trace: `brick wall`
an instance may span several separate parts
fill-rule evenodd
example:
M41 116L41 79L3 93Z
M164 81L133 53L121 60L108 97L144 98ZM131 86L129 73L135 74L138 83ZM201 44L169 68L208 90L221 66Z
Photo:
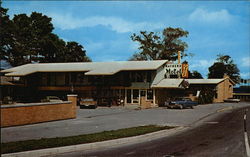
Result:
M214 102L224 102L224 100L229 98L233 97L233 85L230 81L229 79L225 79L224 81L220 82L217 86L217 98L214 99Z
M52 103L53 102L43 103L24 104L16 105L2 105L1 108L1 127L5 127L23 125L36 123L52 121L59 120L67 119L76 118L76 96L74 95L68 95L68 99L69 101L60 102L56 102Z

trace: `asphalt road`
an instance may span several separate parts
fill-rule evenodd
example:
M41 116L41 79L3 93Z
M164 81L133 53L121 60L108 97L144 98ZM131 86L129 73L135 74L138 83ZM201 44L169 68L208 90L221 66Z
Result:
M104 131L121 129L144 125L150 125L152 124L157 125L180 126L190 126L195 122L207 116L215 113L226 108L235 108L242 107L250 105L244 102L235 104L229 103L218 103L203 105L199 105L194 107L194 109L186 109L182 110L178 109L155 108L142 110L136 110L128 108L120 107L103 108L91 109L77 109L77 119L72 119L56 121L28 125L11 127L1 128L1 142L6 142L27 140L44 138L63 137L86 134L95 133Z
M223 111L219 116L217 116L213 119L208 119L204 121L198 123L188 129L184 132L179 133L172 136L159 139L143 143L131 145L115 148L107 149L91 152L77 152L62 154L56 156L65 156L76 157L80 156L87 157L170 157L168 156L175 157L246 157L246 151L244 135L244 115L247 108L248 110L246 116L247 116L246 127L248 131L248 140L250 133L250 107L249 107L239 109Z

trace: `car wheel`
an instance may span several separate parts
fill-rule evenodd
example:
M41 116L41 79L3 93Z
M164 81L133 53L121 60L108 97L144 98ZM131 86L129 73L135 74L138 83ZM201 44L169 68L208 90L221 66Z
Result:
M194 107L192 106L189 108L194 109Z

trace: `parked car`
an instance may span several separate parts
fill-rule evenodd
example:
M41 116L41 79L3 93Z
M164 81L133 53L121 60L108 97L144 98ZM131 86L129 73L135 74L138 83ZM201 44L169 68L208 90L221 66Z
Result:
M175 98L173 101L167 102L165 102L165 105L169 108L181 108L179 109L188 108L194 108L192 107L198 104L198 103L194 101L193 102L190 98L184 97L177 97L179 98Z
M61 102L64 101L59 98L60 97L55 96L46 96L45 99L42 99L41 102Z
M111 107L112 103L112 98L98 98L98 105L100 106L104 106Z
M225 99L224 102L230 102L235 103L233 102L238 103L240 102L240 99L232 98L227 98L229 99Z
M93 109L97 108L97 101L96 101L92 98L80 98L78 102L79 105L81 109L84 108L93 108Z

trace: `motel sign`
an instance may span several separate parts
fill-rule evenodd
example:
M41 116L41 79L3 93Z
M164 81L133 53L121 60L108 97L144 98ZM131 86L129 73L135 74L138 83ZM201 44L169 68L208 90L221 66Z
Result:
M174 75L176 76L177 74L178 78L188 78L188 64L166 64L165 69L165 78L172 78L170 77Z

